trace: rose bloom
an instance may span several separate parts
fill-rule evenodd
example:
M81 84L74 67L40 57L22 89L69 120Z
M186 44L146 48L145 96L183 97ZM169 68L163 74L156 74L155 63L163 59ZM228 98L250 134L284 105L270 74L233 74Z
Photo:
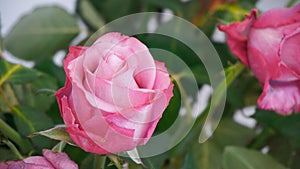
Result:
M259 108L267 110L273 110L280 114L285 115L291 114L293 112L300 112L300 3L294 7L290 8L278 8L272 9L264 13L257 18L257 10L252 10L250 15L246 17L243 22L237 22L227 25L219 25L219 29L225 32L227 37L227 42L231 50L241 61L244 64L251 69L259 81L263 89L263 91L258 100L258 104Z
M0 169L78 169L78 165L71 160L70 160L67 154L54 152L50 150L44 149L43 152L43 156L32 156L24 159L20 161L15 161L1 162L0 165Z
M86 151L101 154L105 154L131 150L137 146L145 144L150 138L163 112L169 103L170 99L173 95L173 86L166 68L163 63L154 60L146 46L135 38L126 36L119 33L109 33L102 36L94 42L92 46L88 47L71 47L69 53L64 61L64 68L67 76L65 86L56 93L61 115L67 127L67 131L74 142L79 146Z

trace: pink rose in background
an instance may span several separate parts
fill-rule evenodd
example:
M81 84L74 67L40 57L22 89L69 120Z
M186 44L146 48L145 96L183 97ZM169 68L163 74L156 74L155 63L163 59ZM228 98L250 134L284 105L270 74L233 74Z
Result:
M263 89L263 92L258 100L258 105L261 109L274 110L280 114L287 115L293 112L300 112L300 4L291 8L278 8L267 11L257 18L257 11L252 9L250 16L246 16L246 19L242 22L237 22L227 25L219 25L219 29L225 32L227 36L227 42L231 50L246 66L250 68L258 79Z
M43 152L43 156L34 156L26 158L20 161L16 161L2 162L0 164L0 169L78 169L78 165L71 160L70 160L66 153L59 153L44 149Z
M146 46L135 38L122 35L119 33L108 33L99 38L91 47L71 47L68 55L64 62L64 68L67 76L65 86L59 90L56 94L62 117L67 127L67 131L74 142L79 146L86 151L101 154L105 154L131 150L137 146L145 144L150 138L163 112L168 105L172 95L173 86L166 68L163 63L154 60Z

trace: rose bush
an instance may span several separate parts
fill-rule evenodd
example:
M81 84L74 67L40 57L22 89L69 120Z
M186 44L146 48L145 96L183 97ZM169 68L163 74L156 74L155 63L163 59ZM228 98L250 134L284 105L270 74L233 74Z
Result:
M263 89L263 92L258 100L258 106L262 109L273 110L283 115L291 114L293 111L300 112L300 34L300 4L299 4L291 8L278 8L267 11L257 18L257 10L252 10L251 14L242 22L237 22L227 25L220 25L218 26L220 30L225 32L227 36L227 42L231 50L241 61L245 65L250 68L258 79Z
M71 47L68 55L64 62L64 68L67 76L65 86L59 90L56 94L62 117L67 127L67 131L76 144L86 151L102 154L113 153L130 150L139 145L145 144L150 138L157 124L169 102L172 95L173 86L166 68L163 63L154 60L146 46L135 38L122 35L119 33L108 33L97 39L91 47Z
M54 152L50 150L44 149L43 152L43 156L35 156L29 157L19 161L14 161L4 162L0 163L0 169L49 169L78 169L78 165L71 160L70 160L67 154Z

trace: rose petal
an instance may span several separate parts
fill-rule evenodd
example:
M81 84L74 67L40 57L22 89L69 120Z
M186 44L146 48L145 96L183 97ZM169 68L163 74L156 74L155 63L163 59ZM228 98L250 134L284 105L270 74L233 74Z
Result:
M101 147L95 142L99 140L92 139L94 138L90 135L92 134L88 134L84 131L77 128L79 127L76 127L72 126L67 128L67 132L71 135L70 136L75 143L82 149L88 152L90 152L100 154L107 154L111 153L107 151L102 147Z
M135 75L144 72L148 74L144 77L140 77L138 80L139 85L144 87L143 88L153 89L152 88L154 84L156 74L155 73L155 64L153 58L150 53L147 47L142 43L135 38L131 37L124 36L119 33L112 32L114 33L109 33L104 35L97 40L94 44L95 45L100 45L103 43L110 43L110 47L111 46L107 52L105 57L109 57L111 55L116 55L120 57L122 58L120 59L126 60L128 67L133 68L135 68ZM153 71L148 71L148 70L152 70Z
M299 75L296 73L286 65L284 64L286 63L280 62L278 66L279 72L279 76L275 79L273 80L279 81L283 81L288 82L295 81L299 79L300 79L300 75Z
M227 25L218 25L218 28L226 33L226 36L227 42L232 52L233 53L240 59L242 63L249 67L248 59L247 54L247 41L249 36L248 35L251 27L255 21L256 20L257 10L252 10L250 16L246 15L245 21L241 22L235 22L231 24Z
M64 60L64 67L67 74L69 74L69 73L66 68L67 68L67 67L71 61L72 61L76 58L80 56L84 53L87 48L86 47L78 46L70 46L68 55L67 56Z
M299 75L300 75L300 46L300 25L299 23L299 27L296 31L289 35L285 37L280 46L280 56L282 60L288 67L294 71Z
M52 164L55 169L78 169L78 165L71 160L70 159L67 154L63 153L60 153L54 152L50 150L44 149L43 152L43 156Z
M0 165L0 169L8 169L8 164L5 162L1 162Z
M171 81L170 80L169 73L168 73L166 68L163 62L161 62L155 61L156 67L156 77L155 82L153 88L154 89L167 89L170 85Z
M92 137L97 137L97 140L104 139L108 129L110 127L108 123L106 122L105 117L101 114L100 113L93 116L93 117L83 123L82 122L82 126L83 130L87 131L87 135L93 134L96 135ZM101 124L101 127L98 125Z
M299 24L300 20L300 4L297 5L291 8L275 8L270 10L263 13L262 13L253 26L253 27L258 28L267 28L265 27L272 28L277 28L285 25L289 25L298 22Z
M114 108L120 108L115 110L118 111L122 109L123 108L131 107L135 107L143 105L149 103L150 101L153 97L154 92L153 90L143 89L138 89L138 87L134 79L133 78L133 74L132 70L128 70L128 71L124 73L119 75L110 81L103 79L101 79L97 78L95 84L96 82L97 86L94 90L97 97L97 98L101 99L110 104L117 106Z
M52 169L55 167L48 161L44 157L38 156L34 156L30 157L23 159L23 162L25 162L25 167L26 166L25 168L32 169ZM18 165L22 165L23 166L24 164L20 163ZM17 165L17 164L18 163L14 163L14 165ZM21 166L20 168L22 168ZM10 166L9 167L10 169Z
M153 89L153 86L155 82L156 74L156 66L154 61L150 53L147 48L145 50L137 51L135 51L135 54L130 56L131 57L127 58L127 63L128 67L132 68L136 68L134 70L134 78L136 82L140 88L151 89Z
M74 110L74 107L70 108L68 101L66 97L63 97L61 102L64 106L62 108L62 117L67 127L67 131L74 142L86 151L91 152L102 154L107 154L108 152L104 150L96 144L95 143L92 139L91 134L87 134L86 132L81 129L85 129L89 128L89 124L91 119L84 121L80 120L80 123L75 118L73 114L72 110ZM84 125L81 128L79 124L80 124ZM88 111L85 113L82 114L85 115ZM90 117L86 117L87 120ZM101 126L104 128L102 124ZM97 122L102 122L100 121L99 121Z
M259 97L258 102L258 106L262 109L269 110L273 110L283 115L288 115L292 113L292 111L299 112L300 110L300 81L285 82L273 81L269 80L271 81L266 82L263 91L262 95Z

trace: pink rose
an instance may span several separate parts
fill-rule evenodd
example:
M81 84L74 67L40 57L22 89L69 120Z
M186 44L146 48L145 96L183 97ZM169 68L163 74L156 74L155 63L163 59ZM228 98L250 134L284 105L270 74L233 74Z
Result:
M145 144L151 137L157 124L169 102L172 95L173 86L166 68L163 63L154 60L146 46L135 38L122 35L119 33L108 33L99 38L91 47L71 47L68 55L64 62L64 68L67 76L65 86L59 90L56 94L62 117L67 127L67 131L74 142L79 146L86 151L101 154L113 153L130 150L137 146Z
M256 17L257 13L257 10L252 10L250 16L246 16L246 19L242 22L237 22L227 25L219 25L219 29L225 32L227 36L227 41L229 46L232 51L246 66L250 68L258 79L263 89L263 92L258 100L258 105L261 109L272 110L284 115L291 114L293 111L300 112L300 3L296 6L291 8L279 8L273 9L264 13L258 18Z
M4 162L0 163L0 169L78 169L78 168L77 164L70 160L66 153L59 153L44 149L43 152L43 156L35 156L29 157L20 161L14 161Z

